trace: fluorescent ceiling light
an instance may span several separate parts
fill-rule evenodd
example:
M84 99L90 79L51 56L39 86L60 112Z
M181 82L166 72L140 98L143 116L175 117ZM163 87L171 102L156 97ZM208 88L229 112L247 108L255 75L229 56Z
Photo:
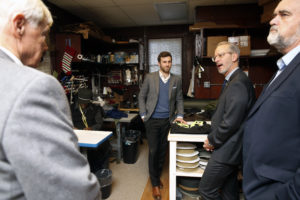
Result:
M167 3L156 3L155 6L161 21L180 20L186 20L187 18L187 7L186 2L179 2L173 3L169 2Z

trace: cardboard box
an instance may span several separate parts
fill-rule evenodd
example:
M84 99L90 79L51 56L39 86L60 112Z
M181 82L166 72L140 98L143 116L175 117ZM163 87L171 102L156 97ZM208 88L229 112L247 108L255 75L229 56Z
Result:
M205 54L209 57L213 57L214 56L214 52L216 47L219 42L226 41L228 40L228 37L226 36L211 36L207 37L207 54Z
M251 45L250 36L237 36L233 37L228 37L228 42L234 43L239 46L240 51L240 55L243 56L247 56L251 54Z

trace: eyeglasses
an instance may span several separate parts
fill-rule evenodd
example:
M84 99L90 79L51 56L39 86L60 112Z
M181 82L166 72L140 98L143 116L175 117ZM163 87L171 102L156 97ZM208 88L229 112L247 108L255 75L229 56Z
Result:
M232 52L226 52L218 54L217 55L211 58L213 62L215 62L217 57L221 58L225 56L225 54L232 54Z

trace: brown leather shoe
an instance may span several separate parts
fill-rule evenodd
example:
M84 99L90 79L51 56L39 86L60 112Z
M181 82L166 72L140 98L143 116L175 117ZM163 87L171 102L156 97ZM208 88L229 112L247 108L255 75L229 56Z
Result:
M163 184L161 180L160 181L160 185L159 186L161 190L163 188Z
M155 200L161 200L161 195L160 190L158 186L154 186L152 189L152 195L154 199Z

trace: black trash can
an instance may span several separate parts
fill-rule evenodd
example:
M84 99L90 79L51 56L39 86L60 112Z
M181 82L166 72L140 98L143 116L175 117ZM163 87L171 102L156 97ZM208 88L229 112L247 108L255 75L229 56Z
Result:
M109 169L99 169L95 174L98 179L100 186L102 195L102 199L105 199L109 197L111 193L112 183L112 171Z
M140 136L141 132L138 130L128 130L130 131L126 131L125 136L123 142L123 159L124 163L130 164L134 164L137 160L138 156L138 143Z

